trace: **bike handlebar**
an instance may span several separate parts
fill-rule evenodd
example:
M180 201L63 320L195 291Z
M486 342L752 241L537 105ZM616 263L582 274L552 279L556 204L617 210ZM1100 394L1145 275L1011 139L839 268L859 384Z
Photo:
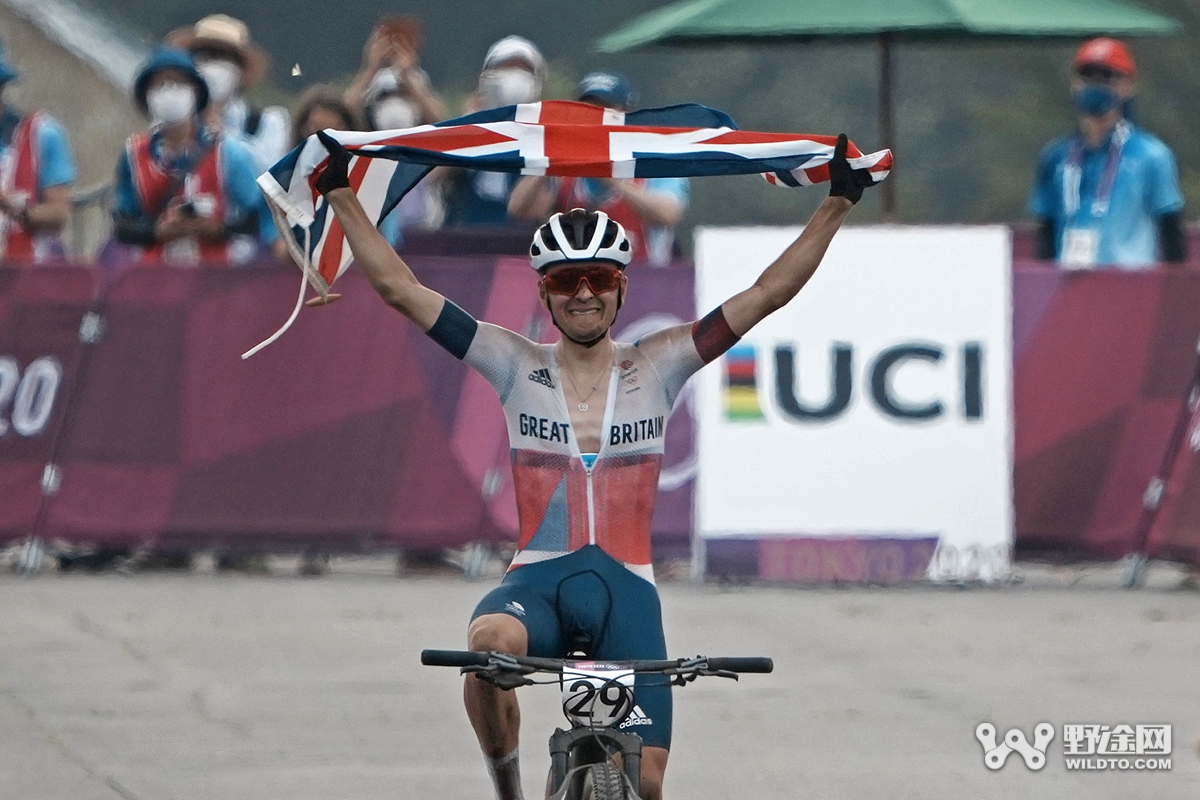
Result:
M457 667L474 666L488 666L490 655L485 652L426 649L421 652L421 664L429 666Z
M773 662L771 658L763 657L719 657L706 659L708 670L721 670L740 673L771 673L773 669Z
M426 649L421 652L421 663L430 666L463 667L477 666L486 667L492 662L492 654L484 652ZM762 657L725 657L711 658L697 657L705 663L703 668L714 671L724 671L738 673L769 673L773 671L773 659ZM641 660L611 662L641 673L661 672L669 673L677 670L692 659L677 659L673 660ZM556 672L572 660L513 656L505 656L511 661L532 671ZM576 659L581 660L602 660L594 659Z

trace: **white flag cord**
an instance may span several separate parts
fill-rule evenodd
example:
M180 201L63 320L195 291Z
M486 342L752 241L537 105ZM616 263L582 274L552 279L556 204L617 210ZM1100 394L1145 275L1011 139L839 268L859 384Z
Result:
M247 359L277 340L288 330L298 317L303 306L308 280L307 272L302 266L301 271L301 281L299 293L295 306L290 316L282 327L265 340L241 355L242 360ZM305 238L304 257L307 262L311 239L310 227L305 227ZM291 236L290 231L284 231L281 235Z

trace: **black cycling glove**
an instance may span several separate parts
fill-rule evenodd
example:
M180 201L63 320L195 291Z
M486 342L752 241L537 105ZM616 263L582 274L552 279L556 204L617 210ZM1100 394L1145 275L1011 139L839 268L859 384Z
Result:
M323 131L318 131L316 135L329 152L329 159L324 171L317 179L315 185L317 190L323 195L336 188L348 188L350 184L348 174L349 165L351 158L350 152L338 142Z
M844 133L839 135L832 158L829 163L830 185L829 195L844 197L853 203L857 203L861 197L864 188L873 185L875 181L867 169L854 169L850 167L846 158L848 142L848 137Z

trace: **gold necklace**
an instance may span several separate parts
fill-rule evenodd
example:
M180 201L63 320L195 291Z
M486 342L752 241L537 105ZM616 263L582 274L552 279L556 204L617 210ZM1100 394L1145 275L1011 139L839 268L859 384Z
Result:
M611 370L611 365L607 365L604 369L597 377L591 389L586 396L582 396L569 372L565 367L561 370L566 377L580 400L577 407L580 412L585 412L589 410L588 400L596 390L603 376Z

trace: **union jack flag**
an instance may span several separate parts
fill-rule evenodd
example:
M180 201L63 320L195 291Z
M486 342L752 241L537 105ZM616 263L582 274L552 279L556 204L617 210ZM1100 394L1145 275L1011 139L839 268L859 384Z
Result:
M688 104L625 113L577 102L548 101L498 108L430 125L406 129L371 132L328 132L353 154L349 170L351 186L370 218L378 224L415 185L437 165L529 175L628 178L681 177L762 173L774 185L801 186L828 180L828 166L837 137L741 131L727 114L703 106ZM335 217L314 187L329 154L314 134L257 179L290 248L314 289L323 296L354 258ZM867 168L878 182L887 176L893 161L889 150L863 155L851 142L847 155L852 168Z

